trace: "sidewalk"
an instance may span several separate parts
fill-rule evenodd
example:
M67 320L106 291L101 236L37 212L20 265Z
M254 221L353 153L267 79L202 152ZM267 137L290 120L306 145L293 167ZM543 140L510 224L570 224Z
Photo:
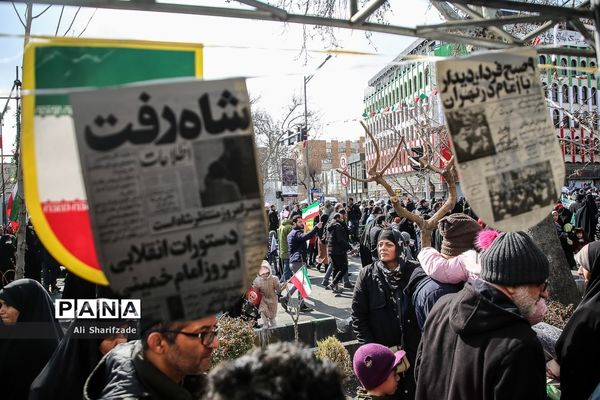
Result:
M310 279L312 286L312 293L305 302L310 307L314 309L312 312L301 312L299 322L332 317L343 320L349 318L351 314L351 306L353 293L353 289L346 289L340 294L336 294L331 291L324 288L322 282L325 273L316 271L315 269L308 269ZM351 282L354 283L361 268L360 257L349 257L349 277ZM287 313L279 303L277 316L276 320L278 325L293 325L291 315Z

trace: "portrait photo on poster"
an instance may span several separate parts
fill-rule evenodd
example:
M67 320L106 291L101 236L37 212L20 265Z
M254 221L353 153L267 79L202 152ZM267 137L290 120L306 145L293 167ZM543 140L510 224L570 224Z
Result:
M204 175L200 174L200 194L202 207L210 207L240 201L260 198L258 177L255 172L255 157L252 136L246 136L228 137L216 140L197 142L193 144L196 164L205 166L198 171L205 171Z
M534 209L550 205L554 202L557 197L552 171L552 167L550 161L541 162L486 177L486 181L493 214L495 221L499 221L528 212Z
M496 154L496 149L492 138L492 134L485 114L485 110L484 106L476 106L468 108L452 111L447 114L447 120L455 151L455 155L459 163L465 162L478 159Z

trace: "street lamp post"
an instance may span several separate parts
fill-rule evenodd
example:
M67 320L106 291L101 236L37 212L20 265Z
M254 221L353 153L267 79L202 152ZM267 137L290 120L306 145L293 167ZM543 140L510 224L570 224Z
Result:
M304 76L303 82L304 102L304 129L306 133L306 139L304 143L304 153L306 167L305 170L306 177L307 203L309 206L312 202L311 199L311 195L308 183L308 181L310 178L309 155L308 127L307 119L308 117L307 100L307 83L314 77L314 73L308 76ZM315 72L321 68L332 57L330 53L321 64L316 68Z

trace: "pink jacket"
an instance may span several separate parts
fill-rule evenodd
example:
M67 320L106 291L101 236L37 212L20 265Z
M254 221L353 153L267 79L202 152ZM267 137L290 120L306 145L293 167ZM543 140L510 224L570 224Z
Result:
M479 277L480 272L479 255L475 250L469 250L453 258L447 259L443 256L435 249L431 247L422 248L417 257L420 264L427 275L440 282L445 283L454 284L467 281L471 282Z

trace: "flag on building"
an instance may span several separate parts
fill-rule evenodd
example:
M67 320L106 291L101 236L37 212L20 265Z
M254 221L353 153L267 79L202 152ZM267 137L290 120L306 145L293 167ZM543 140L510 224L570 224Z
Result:
M540 44L541 42L541 38L542 37L538 36L534 38L532 42L532 46L536 46Z
M296 288L304 299L308 297L312 290L312 286L308 274L306 266L302 266L292 277L288 283L287 287L288 291L293 287L297 287Z
M312 203L312 204L305 208L301 210L302 212L302 219L305 221L314 218L319 215L319 201L316 201Z

